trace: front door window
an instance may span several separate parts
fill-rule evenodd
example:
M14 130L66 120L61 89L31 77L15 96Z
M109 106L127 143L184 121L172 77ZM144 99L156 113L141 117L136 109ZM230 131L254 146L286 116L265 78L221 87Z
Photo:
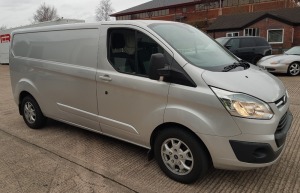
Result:
M166 54L162 47L158 45L155 41L148 36L141 32L131 29L125 29L115 28L109 30L109 42L108 49L109 60L112 66L118 71L124 73L137 75L144 76L148 77L149 73L149 65L150 59L152 54L159 53Z

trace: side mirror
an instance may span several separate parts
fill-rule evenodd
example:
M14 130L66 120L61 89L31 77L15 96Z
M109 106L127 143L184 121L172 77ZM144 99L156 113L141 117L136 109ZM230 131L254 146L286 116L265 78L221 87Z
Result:
M157 54L152 54L150 59L149 72L149 78L153 80L159 80L160 78L160 76L168 76L170 75L170 71L169 66L166 66L167 62L163 54L159 53L155 53Z
M229 51L232 46L233 45L231 45L225 45L225 46Z

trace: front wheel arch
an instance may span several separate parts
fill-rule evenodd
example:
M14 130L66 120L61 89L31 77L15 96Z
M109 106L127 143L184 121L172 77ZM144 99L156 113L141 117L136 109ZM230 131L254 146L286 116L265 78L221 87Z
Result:
M191 130L185 126L177 123L169 122L168 123L164 123L155 128L151 135L150 140L150 146L151 150L150 153L153 154L154 148L155 139L156 139L160 132L164 130L172 127L177 128L178 128L183 131L188 133L193 136L194 136L204 149L209 159L209 163L210 167L213 165L212 158L210 153L207 147L198 135ZM154 155L150 155L151 158Z
M211 157L207 148L200 138L197 135L187 128L179 124L173 123L165 123L156 129L152 137L152 146L156 160L158 164L162 170L167 176L176 181L187 184L192 183L200 177L207 173L207 172L212 165ZM180 170L178 174L174 174L174 171L166 166L166 163L162 157L161 150L160 150L162 143L166 139L173 139L181 141L188 145L185 147L191 148L191 153L195 156L193 161L197 164L193 166L193 169L186 174L180 174Z
M196 134L191 130L185 126L177 123L168 122L170 123L164 123L156 127L152 133L150 139L150 148L153 149L153 147L155 139L161 130L162 131L164 129L168 128L173 126L178 127L185 131L190 133L195 136L198 140L206 149L206 150L210 157L211 158L210 154L206 146L202 140L201 140L197 134Z

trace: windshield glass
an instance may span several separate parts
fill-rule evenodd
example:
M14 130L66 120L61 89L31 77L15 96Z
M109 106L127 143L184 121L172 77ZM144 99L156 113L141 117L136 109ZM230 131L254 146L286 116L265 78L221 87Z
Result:
M224 48L218 44L213 40L199 30L189 25L180 23L161 23L157 24L152 24L148 26L166 41L184 58L190 63L196 66L207 70L216 71L221 71L226 66L238 62L236 58L228 52L224 50Z
M300 46L296 46L298 47L293 47L285 52L286 54L293 55L300 55Z

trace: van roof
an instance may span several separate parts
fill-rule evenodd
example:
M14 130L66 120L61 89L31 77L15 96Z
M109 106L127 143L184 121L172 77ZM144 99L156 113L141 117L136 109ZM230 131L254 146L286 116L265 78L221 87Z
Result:
M26 28L15 30L11 33L13 34L24 33L38 32L43 31L62 30L80 29L97 28L102 25L134 25L143 26L145 27L151 24L156 23L177 23L175 22L170 21L152 20L119 20L117 21L109 21L93 23L86 23L66 24L57 25L41 27L30 28Z

